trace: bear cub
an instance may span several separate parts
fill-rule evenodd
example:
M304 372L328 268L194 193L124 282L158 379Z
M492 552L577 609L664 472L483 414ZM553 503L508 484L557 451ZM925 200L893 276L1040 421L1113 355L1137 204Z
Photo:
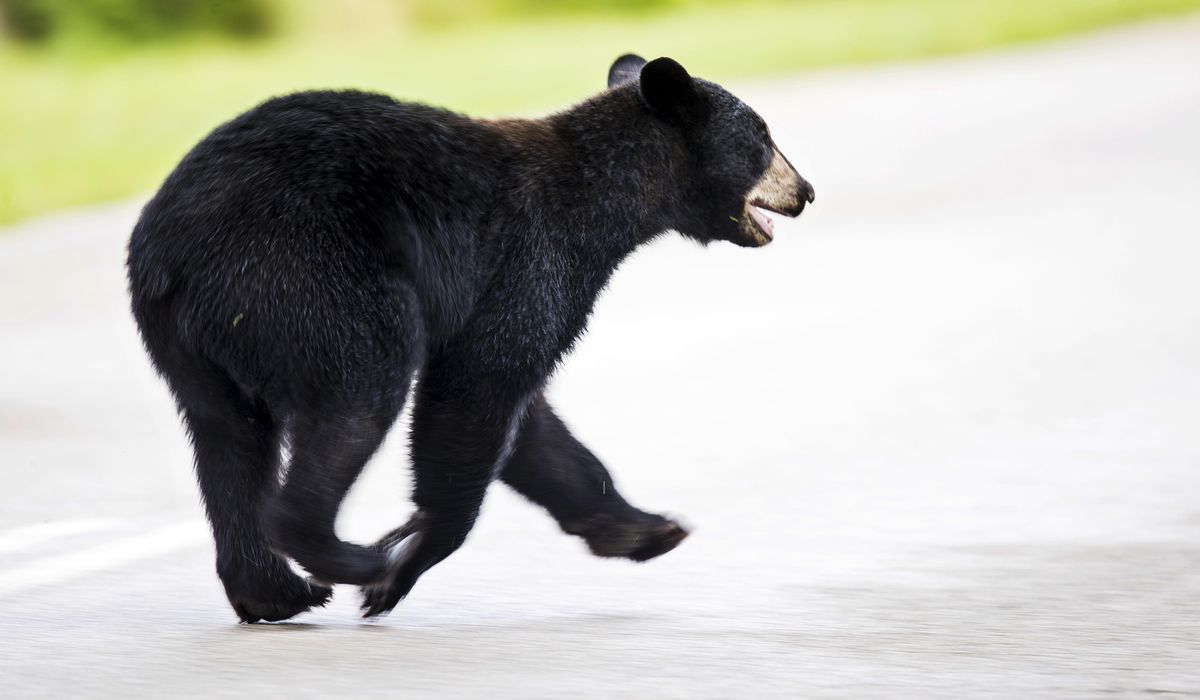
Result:
M720 86L691 76L676 61L625 55L610 67L607 90L566 111L541 119L475 120L452 112L357 91L305 92L269 100L216 129L187 154L144 209L129 242L127 266L133 313L150 358L172 392L193 445L197 476L216 545L218 574L235 613L245 622L282 620L328 601L333 583L360 585L367 617L391 611L424 573L464 544L490 483L498 479L547 510L565 532L581 537L595 555L645 561L672 550L688 534L676 521L635 508L616 491L604 465L572 435L542 395L547 379L583 331L597 296L626 255L670 229L703 243L719 240L760 247L774 237L767 211L795 217L814 199L813 189L780 153L761 117ZM333 527L344 496L401 411L416 375L411 435L415 513L407 523L366 547L340 540ZM306 580L289 568L290 557L312 576Z

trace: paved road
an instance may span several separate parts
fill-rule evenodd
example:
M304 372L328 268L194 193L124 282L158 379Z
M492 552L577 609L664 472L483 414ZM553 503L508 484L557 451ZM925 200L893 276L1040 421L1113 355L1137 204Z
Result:
M263 694L419 697L1133 697L1200 693L1200 83L1200 21L1155 25L1010 53L913 65L832 72L742 87L820 195L811 213L779 227L776 244L757 252L665 241L628 262L600 304L589 335L554 386L560 409L615 470L624 489L642 505L684 515L697 529L680 550L650 565L596 560L513 494L497 487L467 548L422 579L413 597L382 623L359 622L352 589L340 590L333 606L288 625L239 627L222 599L180 431L167 396L146 364L126 313L120 260L136 206L124 205L34 222L0 235L0 683L4 697ZM364 540L405 518L404 445L398 430L353 495L342 530Z

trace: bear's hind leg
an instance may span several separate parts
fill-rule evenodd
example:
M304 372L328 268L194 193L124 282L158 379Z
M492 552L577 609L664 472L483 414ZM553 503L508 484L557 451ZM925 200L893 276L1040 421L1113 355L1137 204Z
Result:
M274 553L268 545L261 522L261 507L278 484L280 446L278 425L265 406L242 396L232 382L213 371L203 379L192 373L185 387L173 381L193 444L198 479L215 540L217 555L217 570L230 603L243 623L284 620L329 600L332 590L296 575L283 557Z
M316 579L325 583L372 584L387 574L387 559L380 551L342 541L335 533L336 516L344 497L369 459L378 448L401 409L407 386L391 394L394 399L369 402L370 407L325 406L294 417L291 433L292 457L284 486L268 506L266 519L269 538L277 549L294 559Z
M547 510L565 532L582 537L594 555L606 557L621 557L639 561L646 561L674 549L689 533L680 524L663 516L644 512L627 502L616 489L611 476L601 462L571 434L543 397L539 395L530 405L514 453L501 474L502 480L531 501Z

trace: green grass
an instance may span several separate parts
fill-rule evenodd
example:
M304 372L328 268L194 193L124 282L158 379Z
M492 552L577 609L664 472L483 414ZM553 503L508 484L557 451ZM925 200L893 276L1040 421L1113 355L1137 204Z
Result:
M826 65L942 55L1035 40L1120 22L1200 8L1200 0L808 0L788 2L753 1L724 5L686 5L659 13L574 15L411 30L378 21L368 32L296 31L264 44L242 45L206 40L180 45L154 45L127 52L68 46L34 50L0 46L3 100L0 104L0 223L68 206L120 198L152 190L190 146L214 126L271 95L311 87L353 87L373 89L482 116L564 106L601 89L610 60L630 50L647 56L672 55L697 75L722 81Z

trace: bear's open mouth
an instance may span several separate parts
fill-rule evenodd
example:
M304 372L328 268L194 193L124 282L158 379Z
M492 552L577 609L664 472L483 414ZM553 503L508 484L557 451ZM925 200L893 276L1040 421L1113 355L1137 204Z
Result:
M754 226L753 234L760 245L765 245L773 240L773 221L767 212L787 216L791 216L773 207L760 198L756 197L747 201L745 211L747 216Z
M799 175L778 149L774 147L772 159L768 167L745 198L740 244L750 246L762 246L772 242L774 234L773 222L767 212L793 218L799 215L805 208L805 203L813 203L815 196L812 186Z

